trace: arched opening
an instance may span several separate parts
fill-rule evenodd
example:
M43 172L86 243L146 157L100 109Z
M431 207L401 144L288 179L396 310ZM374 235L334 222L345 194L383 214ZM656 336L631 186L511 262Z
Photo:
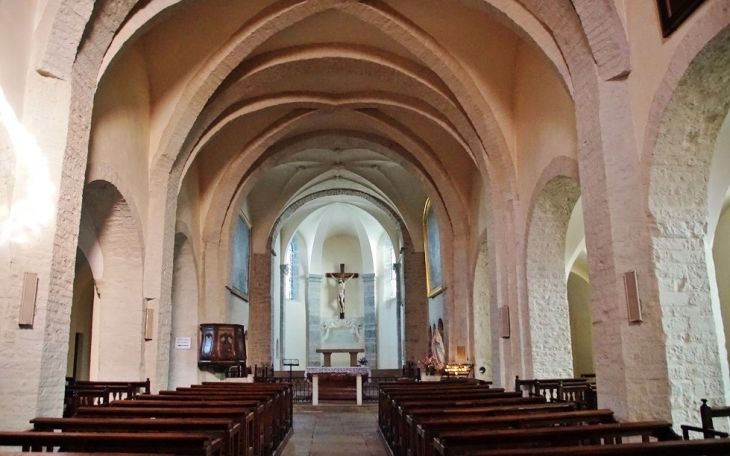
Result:
M94 304L91 350L91 366L89 376L90 380L140 380L144 378L144 341L143 334L145 305L143 295L142 254L138 226L128 203L114 185L105 181L95 181L86 185L83 195L82 218L90 220L103 260L103 274L96 280L97 298Z
M94 299L96 294L94 278L90 264L83 252L77 248L72 304L66 377L76 380L89 380L89 375L91 356L92 326Z
M725 240L710 235L716 225L720 231L724 222L720 216L727 188L727 170L713 174L713 165L723 123L730 105L730 30L726 27L692 58L672 94L657 126L649 126L658 130L652 153L649 182L648 205L653 221L651 236L656 292L662 315L661 323L665 336L667 369L670 373L668 385L673 422L690 422L696 419L696 407L687 408L704 397L711 403L726 403L728 396L728 364L717 283L723 281L717 273L712 257L713 240L721 250ZM666 77L675 82L677 69ZM678 62L687 57L678 51ZM725 159L717 154L718 164ZM687 365L687 359L692 359L691 367Z
M186 386L199 382L197 363L199 322L198 313L198 280L192 244L184 234L178 232L175 237L172 284L172 313L170 355L169 382L169 388L173 389L179 386Z
M570 326L570 314L566 284L565 255L568 226L574 207L580 196L580 188L576 181L567 177L556 177L549 181L540 194L534 208L528 229L527 252L527 278L529 321L532 357L532 375L536 378L564 378L573 376L573 357Z

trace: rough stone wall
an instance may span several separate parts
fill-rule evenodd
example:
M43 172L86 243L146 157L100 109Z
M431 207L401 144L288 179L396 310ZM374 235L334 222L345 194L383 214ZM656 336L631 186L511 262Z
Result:
M573 208L580 194L578 184L570 178L555 178L547 184L539 198L533 212L528 230L527 253L527 279L529 318L533 364L533 374L535 378L564 378L573 376L573 365L564 259L567 228Z
M249 335L247 348L249 352L249 365L262 365L271 363L271 335L272 331L271 322L272 309L271 304L271 259L270 254L260 254L252 252L250 264L250 279L249 302L250 310L248 331Z
M173 389L179 386L187 386L199 381L197 362L197 355L199 346L198 295L197 273L195 268L193 248L187 237L179 233L176 237L174 268L173 267L171 338L180 337L191 337L191 349L177 349L171 343L170 352L170 362L168 388Z
M97 281L99 304L97 309L100 332L91 336L98 339L96 355L98 359L98 371L92 374L97 380L143 380L143 359L144 303L142 291L142 255L139 235L133 215L127 203L117 189L109 182L97 181L87 185L84 194L84 204L83 211L92 221L95 227L104 260L104 273Z
M424 355L424 351L429 345L428 335L429 315L428 301L426 297L426 274L424 253L407 249L403 255L404 264L403 271L405 290L404 330L405 334L405 361L419 361Z
M307 286L306 294L307 336L307 366L321 366L321 355L315 351L319 348L321 337L321 296L323 275L311 274L307 276L306 288Z
M490 279L489 250L485 235L479 249L474 275L473 301L474 329L474 361L475 377L484 380L492 380L492 342L491 319ZM486 368L484 373L479 372L480 367Z
M365 349L365 356L368 361L371 368L377 368L377 355L378 351L377 342L377 323L375 303L375 288L376 278L375 274L361 274L363 286L364 306L364 327Z
M696 422L699 398L707 398L711 404L728 403L728 370L718 298L710 285L711 276L708 267L712 260L706 235L707 219L707 185L714 144L722 122L730 107L730 30L726 29L696 56L682 77L670 101L659 128L652 163L648 205L653 217L652 244L659 303L662 311L662 325L666 339L666 356L671 392L672 419L675 423Z

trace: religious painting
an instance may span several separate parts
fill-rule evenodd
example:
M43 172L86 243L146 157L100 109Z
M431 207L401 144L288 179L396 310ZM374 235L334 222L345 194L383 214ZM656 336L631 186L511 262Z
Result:
M663 37L667 37L675 31L705 0L657 0L657 5L659 13Z
M232 253L232 276L231 281L233 290L232 292L248 302L249 296L249 280L250 258L251 227L247 220L241 215L237 219L234 234Z
M440 236L437 217L432 207L431 200L427 199L424 211L423 219L424 241L424 248L426 268L427 292L429 298L434 297L442 292L442 280L441 257Z

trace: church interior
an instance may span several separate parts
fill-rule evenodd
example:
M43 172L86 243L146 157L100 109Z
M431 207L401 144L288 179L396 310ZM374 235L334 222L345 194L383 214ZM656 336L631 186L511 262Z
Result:
M61 416L66 379L150 381L152 392L223 378L220 373L198 367L202 324L243 325L247 367L272 366L275 371L323 366L323 350L332 350L331 366L351 366L350 349L372 370L395 371L433 356L440 363L473 365L472 377L509 389L519 378L569 378L595 374L598 404L626 420L664 419L677 424L698 422L701 398L718 405L730 403L727 337L730 327L730 0L0 0L0 353L0 430L23 430L34 416Z

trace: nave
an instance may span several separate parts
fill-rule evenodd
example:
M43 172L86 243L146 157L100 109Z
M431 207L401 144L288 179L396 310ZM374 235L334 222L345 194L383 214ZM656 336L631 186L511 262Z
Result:
M377 426L377 407L374 403L361 406L353 406L331 403L315 407L307 405L294 405L293 433L281 452L281 456L302 456L306 455L315 456L384 456L388 454L378 433Z

